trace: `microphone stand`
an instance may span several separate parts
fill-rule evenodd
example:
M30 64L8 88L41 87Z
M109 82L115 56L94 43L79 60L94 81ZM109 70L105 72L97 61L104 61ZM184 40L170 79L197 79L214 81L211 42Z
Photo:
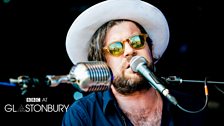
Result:
M176 84L176 83L180 84L185 83L196 83L205 84L203 83L210 84L221 84L222 85L223 84L224 86L224 82L216 81L208 81L205 79L204 81L200 80L186 80L179 78L181 77L174 76L170 76L166 78L164 77L161 78L163 79L171 84Z

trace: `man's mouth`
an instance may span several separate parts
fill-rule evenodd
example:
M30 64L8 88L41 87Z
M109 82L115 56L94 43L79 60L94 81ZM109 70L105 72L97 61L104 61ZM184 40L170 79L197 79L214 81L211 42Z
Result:
M131 68L130 67L130 64L128 64L126 68L127 69Z
M137 73L135 72L131 69L131 67L129 63L126 67L126 70L131 71L133 72L131 73Z

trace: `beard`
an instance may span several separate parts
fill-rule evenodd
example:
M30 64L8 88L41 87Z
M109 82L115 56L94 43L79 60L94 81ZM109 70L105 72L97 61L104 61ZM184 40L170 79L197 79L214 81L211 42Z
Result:
M121 72L122 74L116 76L112 83L116 91L120 93L120 94L127 95L131 94L137 91L147 90L151 88L152 87L144 77L138 74L137 73L136 77L129 77L125 76L124 68L123 70L122 68ZM147 66L150 68L152 69L155 67L152 64Z
M127 95L131 94L137 91L148 90L150 87L151 89L151 86L146 80L142 78L142 79L136 82L135 82L131 79L126 79L123 77L118 77L118 76L114 79L113 84L114 88L115 86L116 91L120 93L120 94Z

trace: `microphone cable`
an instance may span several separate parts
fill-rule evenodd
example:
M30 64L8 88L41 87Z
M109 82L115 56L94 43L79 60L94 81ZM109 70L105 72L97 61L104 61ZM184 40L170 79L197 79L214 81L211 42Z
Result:
M195 111L189 110L188 110L184 108L179 104L177 102L176 106L182 110L189 113L198 113L204 110L206 107L208 103L208 89L207 84L207 80L205 77L204 86L205 100L205 102L203 106L201 106L203 107Z
M200 112L205 109L206 105L207 107L208 99L208 92L207 83L207 79L205 79L204 84L205 97L206 97L204 106L198 110L194 111L188 110L182 107L178 102L175 97L170 94L169 89L164 86L161 82L148 67L147 65L147 61L144 57L140 56L135 56L131 59L130 64L130 66L133 71L136 72L140 73L143 77L148 80L149 84L154 88L162 95L166 97L172 104L178 107L182 110L189 113L196 113Z

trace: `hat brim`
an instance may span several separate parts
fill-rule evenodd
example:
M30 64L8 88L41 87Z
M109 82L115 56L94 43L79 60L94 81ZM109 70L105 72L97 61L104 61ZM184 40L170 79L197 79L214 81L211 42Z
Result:
M66 39L66 48L68 55L74 65L79 62L89 61L87 60L88 53L89 41L93 35L97 30L100 27L107 22L111 20L120 19L126 19L134 21L140 24L146 31L152 40L153 44L152 50L153 58L158 59L162 56L167 47L169 40L169 28L166 20L164 16L160 10L152 5L143 1L139 0L106 0L108 1L101 2L89 8L79 15L72 24L67 34Z

